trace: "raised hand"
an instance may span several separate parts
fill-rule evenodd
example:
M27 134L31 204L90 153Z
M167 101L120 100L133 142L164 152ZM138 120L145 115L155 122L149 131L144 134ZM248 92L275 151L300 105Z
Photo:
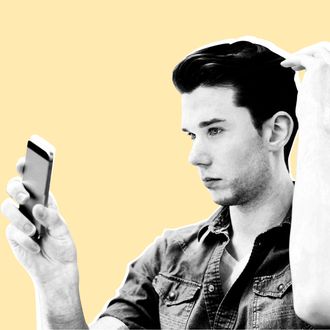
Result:
M296 112L299 122L302 125L314 126L319 129L323 129L330 135L330 42L322 42L305 48L293 54L280 64L285 67L290 67L295 70L298 71L305 69L306 71L302 82L299 89Z
M58 210L54 197L51 195L49 199L49 206L36 205L33 209L33 214L36 220L46 228L46 233L38 243L31 238L36 233L36 228L19 210L16 203L23 204L28 200L29 194L23 185L21 177L15 177L8 182L7 190L11 198L6 199L2 204L1 208L3 213L8 219L10 223L7 228L7 237L13 252L19 261L30 275L34 281L48 282L70 272L75 276L77 259L76 258L76 250L74 244L67 227L62 218ZM17 163L17 171L22 174L24 167L24 158Z

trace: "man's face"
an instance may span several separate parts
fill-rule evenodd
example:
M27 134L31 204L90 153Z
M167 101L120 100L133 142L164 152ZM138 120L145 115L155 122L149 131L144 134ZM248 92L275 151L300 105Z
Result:
M234 105L235 89L231 87L198 87L192 92L182 94L182 128L192 139L192 147L189 159L192 164L198 167L202 181L210 192L214 201L222 205L241 205L251 202L261 196L270 179L269 153L266 148L262 138L253 125L251 116L247 108Z

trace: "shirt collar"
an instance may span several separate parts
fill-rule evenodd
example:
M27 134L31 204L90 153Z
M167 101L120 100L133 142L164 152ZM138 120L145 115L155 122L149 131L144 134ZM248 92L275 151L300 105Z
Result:
M213 234L217 235L222 234L227 234L230 226L231 225L229 211L229 206L222 206L216 210L208 219L207 221L200 229L197 236L198 241L199 241L203 238L207 237L209 234Z
M229 210L229 206L221 206L209 217L207 221L200 229L197 236L198 242L205 238L211 234L219 235L220 234L224 234L228 236L229 229L231 225L230 215ZM286 215L278 227L283 227L291 224L292 206L291 205ZM271 228L272 229L275 227Z

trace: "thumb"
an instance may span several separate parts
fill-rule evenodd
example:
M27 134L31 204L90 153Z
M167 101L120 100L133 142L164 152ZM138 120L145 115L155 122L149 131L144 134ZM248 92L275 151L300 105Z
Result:
M36 204L33 208L32 212L35 219L42 225L46 228L48 233L53 237L56 238L60 238L69 234L68 229L57 209L49 208L46 207L40 204Z

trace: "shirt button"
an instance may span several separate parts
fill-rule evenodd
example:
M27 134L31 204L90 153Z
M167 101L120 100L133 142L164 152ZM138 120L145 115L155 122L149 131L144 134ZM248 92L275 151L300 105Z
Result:
M214 285L210 284L208 287L208 291L212 293L212 291L213 293L215 289Z
M279 284L277 288L279 290L277 291L282 291L284 287L284 285L283 284Z
M174 291L171 291L168 296L169 300L173 301L174 300L176 295Z

